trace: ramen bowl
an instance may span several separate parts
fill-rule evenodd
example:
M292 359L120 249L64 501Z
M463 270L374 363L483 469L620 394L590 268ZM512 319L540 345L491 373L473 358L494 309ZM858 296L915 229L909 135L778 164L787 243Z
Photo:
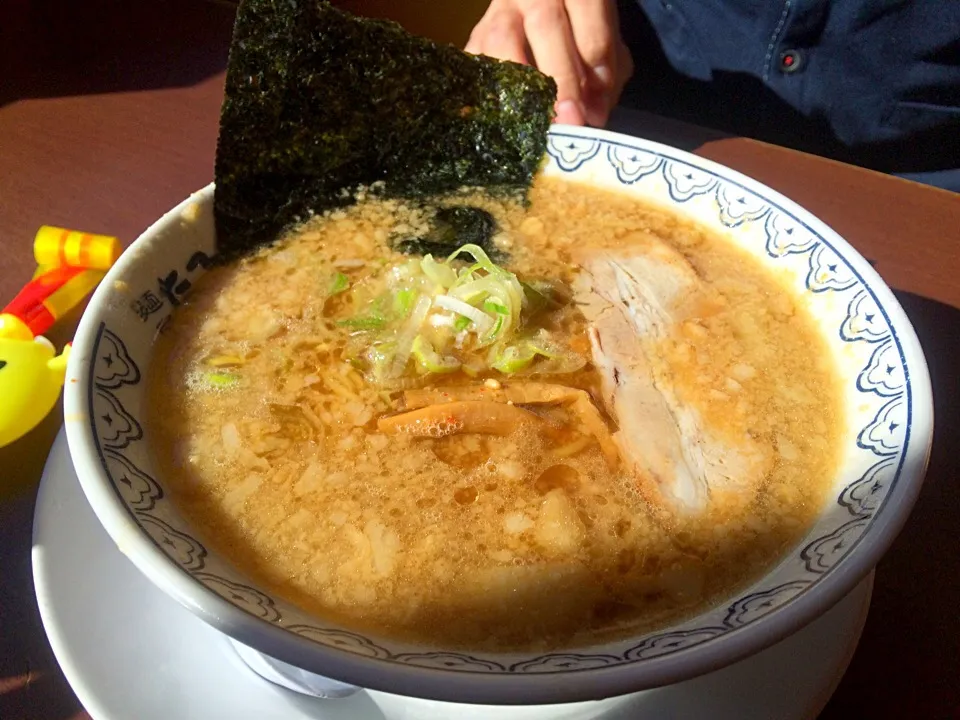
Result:
M846 416L840 459L826 503L805 536L762 577L732 597L657 632L595 646L538 653L484 653L408 644L358 632L311 615L260 587L202 542L174 505L150 449L149 429L143 423L147 400L145 387L157 336L216 256L212 185L196 193L158 220L125 252L92 297L76 335L65 387L65 421L71 455L84 491L101 523L120 549L159 588L241 646L284 663L349 685L438 700L487 704L543 704L600 699L673 683L728 665L791 634L834 605L874 567L905 522L921 486L932 438L932 397L926 364L914 331L890 290L862 257L826 225L781 195L727 168L659 144L598 130L555 125L550 132L546 173L628 193L728 236L805 298L839 373Z

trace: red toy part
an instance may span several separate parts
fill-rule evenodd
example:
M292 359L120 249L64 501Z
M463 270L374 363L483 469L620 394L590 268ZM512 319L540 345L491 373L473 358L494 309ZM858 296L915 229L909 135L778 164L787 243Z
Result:
M28 326L35 336L44 334L65 311L64 303L58 302L56 295L59 290L75 290L71 286L85 274L91 272L81 267L62 266L51 270L30 281L2 311L18 317ZM95 273L98 281L104 273ZM70 297L74 296L75 292L66 292Z

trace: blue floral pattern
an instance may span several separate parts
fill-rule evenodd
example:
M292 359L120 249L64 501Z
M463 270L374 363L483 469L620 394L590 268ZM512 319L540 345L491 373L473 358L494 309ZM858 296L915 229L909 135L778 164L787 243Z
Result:
M806 285L812 292L841 291L851 288L856 284L857 280L848 267L844 265L835 252L823 245L818 245L810 254L810 269L807 276Z
M766 252L770 257L779 258L789 254L805 254L818 245L817 236L803 224L792 217L781 213L771 212L765 218L764 231L766 235Z
M881 345L875 348L867 365L858 377L857 382L857 389L861 392L866 393L871 392L883 397L897 397L902 394L906 381L903 374L904 368L897 355L896 348L892 341L888 340Z
M656 172L662 166L663 158L655 154L633 149L609 145L608 150L608 160L615 170L619 181L625 185L633 184L642 178Z
M97 433L105 448L116 451L124 449L133 441L140 440L143 436L142 428L139 422L125 410L118 398L108 390L98 388L93 405L93 417Z
M381 659L391 658L390 652L376 644L371 640L359 634L339 629L327 629L304 625L291 625L286 628L292 632L325 645L347 651L358 655Z
M650 658L672 653L683 648L692 646L719 636L727 631L728 627L703 627L689 630L664 633L648 638L638 645L625 653L625 657L636 660Z
M123 342L112 332L105 329L101 340L101 344L96 360L95 378L98 388L114 390L124 385L136 385L140 380L140 370L130 357Z
M151 477L137 468L132 461L116 451L110 450L104 450L104 458L109 472L114 481L116 489L127 506L139 512L150 511L163 496L163 492L158 483Z
M805 594L846 559L882 508L898 480L909 443L912 406L910 373L893 323L862 274L804 214L743 186L739 180L666 148L636 140L605 139L563 131L550 133L548 174L588 173L595 181L681 206L687 203L712 211L715 226L753 238L760 255L793 275L813 299L830 297L846 310L831 342L857 357L856 402L864 408L855 435L858 479L837 492L834 514L827 514L799 547L781 563L790 573L762 583L699 617L658 633L590 651L543 654L526 658L447 652L382 642L342 628L316 625L316 619L248 584L248 580L195 539L154 476L137 414L143 389L141 367L149 355L149 341L125 342L142 324L153 333L161 331L172 310L189 292L191 284L209 266L210 257L191 248L176 268L158 275L159 285L132 288L133 303L110 310L91 351L88 382L89 424L99 450L101 463L118 497L132 519L161 551L185 572L232 605L310 641L359 656L451 672L495 674L583 672L670 656L739 631Z
M866 289L862 289L854 295L849 304L846 317L840 329L840 337L847 342L855 342L862 341L870 343L884 342L890 339L890 333L886 318L880 311L873 296Z
M810 581L794 581L764 591L753 593L732 603L729 608L723 622L727 627L734 628L748 624L764 616L791 599L809 586Z
M278 622L282 621L282 615L275 602L272 598L258 590L242 583L232 581L209 572L194 572L193 576L219 595L233 604L244 609L254 615L270 622Z
M764 217L769 211L769 206L762 200L756 196L744 190L728 184L718 183L716 193L716 201L718 206L720 220L725 226L734 228L746 222L752 222Z
M845 488L838 499L840 505L847 508L852 515L869 517L876 511L880 504L884 493L895 474L895 464L891 458L885 458L869 468L862 478Z
M855 543L856 538L860 536L868 523L868 517L861 517L843 525L827 535L817 539L806 546L800 554L805 562L807 570L816 573L825 573L843 558Z
M548 139L547 152L564 171L569 172L575 171L598 154L602 143L598 140L572 136L563 136L553 135Z
M426 653L403 653L391 656L393 660L407 664L422 667L430 667L439 669L481 672L502 672L506 669L502 664L491 660L486 660L459 653L433 652Z
M880 456L891 456L896 455L901 445L905 426L905 408L902 398L894 397L879 409L873 421L858 434L858 446Z
M556 653L513 664L510 669L514 672L529 672L533 673L556 672L567 672L573 670L584 670L604 667L620 663L621 657L612 655L569 653Z
M663 177L666 181L671 198L678 203L684 203L699 195L711 194L719 185L719 180L715 175L695 167L674 162L664 162L662 166Z
M200 570L204 568L207 551L199 542L188 535L176 530L159 518L141 514L141 525L147 532L162 551L183 568L189 570Z

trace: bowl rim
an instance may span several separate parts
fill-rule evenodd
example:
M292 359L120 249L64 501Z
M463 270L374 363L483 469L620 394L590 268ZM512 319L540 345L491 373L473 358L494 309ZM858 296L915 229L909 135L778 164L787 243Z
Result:
M889 322L893 339L903 357L909 356L908 407L912 413L894 483L863 537L857 546L807 590L761 618L683 651L610 666L538 673L486 674L402 664L384 659L366 657L314 642L236 607L199 582L168 558L133 520L108 479L105 460L88 425L93 400L91 351L98 341L115 282L137 267L140 255L133 251L176 222L190 203L213 201L213 183L194 193L156 220L137 238L100 283L80 321L69 362L64 393L64 421L71 457L85 494L101 524L119 548L154 584L213 627L246 645L298 667L362 687L447 701L492 704L560 703L597 699L670 684L715 670L761 650L795 632L840 600L876 565L904 525L920 491L929 458L933 427L933 402L928 367L914 329L895 296L868 262L846 241L813 214L772 189L725 166L666 145L610 131L553 124L550 135L600 141L653 152L693 166L748 191L803 223L846 261Z

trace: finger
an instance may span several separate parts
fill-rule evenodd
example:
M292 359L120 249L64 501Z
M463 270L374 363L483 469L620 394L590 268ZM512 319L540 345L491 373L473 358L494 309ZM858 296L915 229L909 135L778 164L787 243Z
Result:
M478 25L473 28L467 42L464 47L464 51L471 54L478 55L482 53L483 34L482 33L482 20Z
M611 87L607 88L598 87L596 83L588 81L584 94L584 101L587 123L595 127L603 127L606 123L612 110L617 104L626 84L632 76L634 68L631 54L625 44L618 40L616 43L614 80Z
M585 123L593 127L602 128L606 123L612 108L612 104L607 93L601 90L593 89L588 88L584 93L584 109Z
M556 122L581 125L586 121L581 95L583 73L566 12L561 2L533 2L524 18L524 29L537 67L556 81L557 89Z
M619 39L616 14L612 3L607 0L564 0L573 36L584 70L583 100L586 122L597 127L604 125L612 105L617 76L616 40Z
M523 17L515 10L508 11L504 10L491 17L487 24L483 47L483 54L503 60L510 60L526 65L530 65L530 58L527 53L527 41L523 26Z
M477 30L482 30L482 35L478 43L479 51L488 56L524 64L530 64L530 59L526 50L526 40L522 16L516 10L500 10L482 21L483 29L479 24Z
M464 47L464 51L473 54L481 54L488 32L488 22L491 17L499 12L496 6L496 0L494 0L484 13L484 14L473 28L467 42Z
M612 89L615 82L616 64L615 46L616 30L616 17L611 3L607 0L566 0L565 5L572 33L577 50L585 68L597 85L604 89Z

